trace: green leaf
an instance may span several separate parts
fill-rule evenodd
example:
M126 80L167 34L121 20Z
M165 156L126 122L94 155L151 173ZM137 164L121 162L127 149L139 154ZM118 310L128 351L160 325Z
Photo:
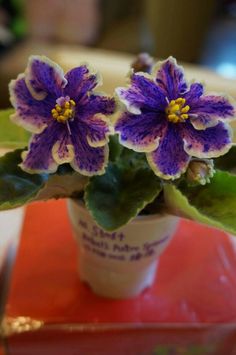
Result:
M10 119L9 120L10 115L14 113L14 109L8 109L4 110L0 110L0 123L1 127L0 132L0 147L3 148L21 148L25 147L28 143L28 142L30 135L27 131L13 123L12 123Z
M119 158L122 152L123 148L121 144L119 142L118 135L113 135L115 136L110 136L109 145L109 160L114 162L115 160Z
M4 156L0 158L0 210L4 210L14 208L22 205L34 199L34 198L43 186L47 177L46 175L40 175L32 174L32 175L22 171L18 165L21 161L21 154L23 150L18 149L13 152L8 153Z
M183 181L178 187L172 184L165 184L164 191L165 200L170 213L181 216L221 229L225 230L236 235L236 176L227 172L217 171L213 178L211 179L211 183L204 186L187 187Z
M130 174L133 169L135 170L138 168L142 168L150 170L149 164L147 163L146 154L144 153L136 152L130 149L125 148L124 147L120 156L119 160L116 161L117 166L124 168L127 168L130 172Z
M115 230L129 222L134 217L149 203L153 201L158 195L162 189L160 181L149 168L144 168L139 166L135 167L131 170L125 167L114 165L112 162L108 167L105 174L101 176L92 177L85 190L85 200L86 206L98 224L104 229L110 231Z
M35 198L35 200L46 200L54 198L68 198L66 197L77 198L83 192L88 181L88 177L81 175L73 170L69 165L70 164L66 164L59 167L57 173L49 175L48 180Z
M87 182L87 178L74 171L68 164L62 165L55 174L30 174L23 171L21 169L18 165L21 161L21 154L23 150L19 149L9 153L0 158L0 210L4 210L18 207L33 201L46 200L54 198L77 197L84 189Z

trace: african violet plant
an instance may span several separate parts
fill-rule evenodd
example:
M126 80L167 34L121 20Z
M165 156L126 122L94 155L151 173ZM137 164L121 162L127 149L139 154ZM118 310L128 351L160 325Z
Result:
M1 146L18 148L0 158L0 209L9 209L34 201L65 197L84 199L86 206L98 224L106 230L112 231L124 225L139 213L148 214L165 213L183 216L236 233L236 153L232 143L232 131L227 121L235 119L236 114L235 107L227 97L213 94L205 94L202 83L194 82L189 85L185 79L183 70L172 57L155 65L147 55L141 55L133 65L127 87L117 88L115 96L110 97L93 90L100 84L100 76L85 65L81 65L64 74L61 68L46 57L36 56L30 57L25 73L10 82L10 99L14 108L0 112L2 127L0 134Z

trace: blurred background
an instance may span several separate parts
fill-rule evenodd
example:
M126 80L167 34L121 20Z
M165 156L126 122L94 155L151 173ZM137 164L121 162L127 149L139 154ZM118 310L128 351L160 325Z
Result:
M25 68L28 55L33 54L44 54L59 62L66 70L82 61L88 61L101 70L104 77L105 86L104 90L112 91L126 73L134 55L145 51L158 58L164 58L170 55L174 56L180 61L190 63L188 67L191 73L198 75L198 68L203 79L208 75L213 82L211 89L223 85L222 89L229 88L230 93L234 94L236 90L236 0L113 0L0 0L0 107L5 107L9 105L8 98L7 83ZM224 85L218 82L210 70L225 78Z

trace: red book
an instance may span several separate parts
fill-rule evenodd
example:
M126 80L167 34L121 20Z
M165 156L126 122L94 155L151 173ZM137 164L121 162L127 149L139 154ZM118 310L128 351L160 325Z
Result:
M191 222L182 220L172 241L160 259L158 271L154 285L136 298L128 300L112 300L95 296L88 287L79 280L77 270L77 252L64 201L53 201L45 203L37 203L30 205L27 209L18 253L11 280L10 288L5 309L3 324L9 355L101 355L191 354L220 354L225 355L236 354L236 243L234 237L229 237L226 233Z

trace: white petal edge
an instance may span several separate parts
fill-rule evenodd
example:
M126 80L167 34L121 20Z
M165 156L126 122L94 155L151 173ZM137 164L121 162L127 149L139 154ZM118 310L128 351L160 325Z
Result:
M225 154L229 151L233 144L232 141L233 135L233 131L231 127L226 123L222 122L222 123L227 130L229 134L229 139L230 137L231 142L229 143L224 147L220 150L214 150L210 152L203 153L193 149L188 149L187 146L189 143L183 138L184 145L184 149L186 153L194 157L201 158L216 158Z
M58 165L55 161L52 162L48 169L30 169L24 166L24 162L28 155L29 151L23 151L21 155L22 160L23 160L21 164L19 164L19 167L24 171L31 174L35 174L50 173L55 173L57 171Z
M43 62L54 68L57 74L61 77L62 81L61 87L63 88L66 86L67 82L66 78L64 76L64 72L62 68L55 62L45 56L35 55L31 55L28 60L28 63L25 72L25 80L27 87L31 94L35 99L40 101L44 99L47 95L47 93L43 91L39 93L37 93L31 85L30 82L32 75L31 70L30 72L32 62L35 60L40 60L38 61Z
M10 115L10 120L15 124L21 127L22 127L28 131L32 133L37 134L42 133L47 126L47 124L40 125L42 126L40 127L34 127L36 126L32 124L23 119L21 114L16 111L14 114Z
M104 163L101 169L95 172L91 172L84 169L79 169L74 159L70 164L73 169L82 175L87 176L103 175L105 173L107 165L108 165L109 151L109 149L108 145L105 145L104 148Z
M105 137L103 140L97 141L92 141L88 134L86 137L87 141L90 146L95 148L98 147L102 147L109 142L109 137L110 135L114 135L114 128L109 120L105 115L101 114L97 113L99 114L96 114L92 117L99 118L97 119L101 120L107 124L108 132L105 133ZM88 123L89 125L89 120Z
M64 158L63 159L59 157L58 152L58 150L60 146L60 141L58 141L53 145L52 150L52 156L56 163L59 165L66 163L70 163L74 158L74 148L72 144L70 144L66 145L66 146L68 150L68 155Z
M165 180L173 180L178 179L181 175L185 173L188 167L189 162L191 158L190 155L185 167L180 170L177 174L173 175L165 174L159 170L156 164L155 164L151 155L151 153L147 153L146 156L148 163L155 174L156 175L161 178Z

